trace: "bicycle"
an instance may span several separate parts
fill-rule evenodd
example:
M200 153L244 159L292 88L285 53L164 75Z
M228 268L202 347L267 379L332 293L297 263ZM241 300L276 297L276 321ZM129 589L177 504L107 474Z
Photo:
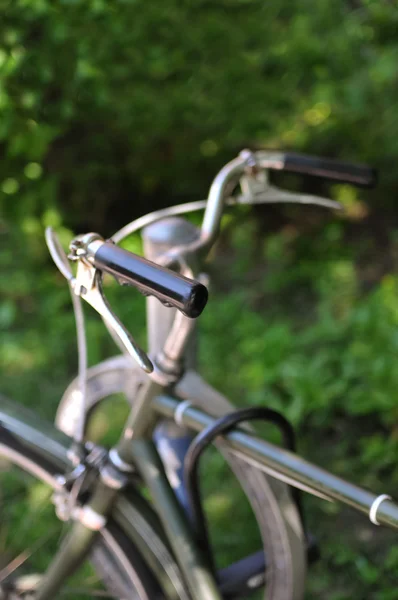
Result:
M336 210L340 205L328 199L283 191L269 184L267 170L286 170L364 186L373 185L376 174L367 167L291 154L244 151L219 172L210 189L208 200L188 203L146 215L127 225L106 242L99 234L81 235L72 240L68 259L51 228L45 234L52 258L70 284L78 328L79 374L66 391L58 407L55 427L3 397L0 403L0 457L49 486L53 493L44 506L55 507L57 518L69 528L49 565L29 568L30 551L23 552L0 569L0 599L5 600L33 598L37 600L51 600L71 580L73 597L106 595L143 600L219 600L223 598L247 598L257 590L265 589L265 597L271 600L299 600L303 598L311 541L305 530L299 489L328 500L342 502L369 516L372 523L398 528L398 507L387 494L374 495L323 470L295 455L294 431L282 415L266 408L236 410L229 401L196 373L195 322L207 303L206 275L201 274L203 261L217 238L223 209L227 205L285 202L315 204ZM198 466L205 449L213 442L226 460L250 502L261 534L262 549L237 563L220 571L215 563L201 499ZM103 292L102 273L109 273L120 283L138 288L147 298L149 352L143 352L113 312ZM124 393L131 407L120 441L109 450L87 439L87 425L105 398L114 393ZM100 315L122 354L88 369L81 299L86 300ZM91 561L108 591L73 587L73 575L86 559ZM287 450L258 438L249 423L264 419L280 428ZM117 246L128 235L144 227L145 260ZM177 215L205 209L201 229ZM72 272L70 261L77 263L76 276Z

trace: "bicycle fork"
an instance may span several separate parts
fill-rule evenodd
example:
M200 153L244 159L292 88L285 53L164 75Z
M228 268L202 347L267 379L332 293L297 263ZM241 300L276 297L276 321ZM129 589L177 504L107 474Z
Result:
M96 482L92 496L86 505L72 507L72 516L74 522L60 548L39 584L35 600L53 600L58 591L62 588L64 581L77 570L89 553L98 534L106 522L106 517L109 513L115 498L124 482L119 473L108 463L102 469L103 474Z

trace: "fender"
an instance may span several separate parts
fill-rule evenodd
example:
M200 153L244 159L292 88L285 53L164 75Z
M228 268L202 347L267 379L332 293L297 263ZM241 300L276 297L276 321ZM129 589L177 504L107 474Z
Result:
M64 473L73 468L72 464L67 455L72 439L25 407L0 395L0 444L3 455L11 459L22 468L32 473L45 481L56 490L59 486L56 477L59 473Z

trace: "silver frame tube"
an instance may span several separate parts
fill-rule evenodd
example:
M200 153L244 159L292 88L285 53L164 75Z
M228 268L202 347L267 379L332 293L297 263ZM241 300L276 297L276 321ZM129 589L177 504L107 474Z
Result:
M398 506L391 500L387 498L380 502L381 495L376 495L344 480L307 461L295 454L254 436L237 429L225 435L227 446L241 457L276 478L281 478L290 485L303 489L312 494L333 501L341 502L367 515L372 522L398 529ZM201 410L187 406L184 411L179 413L179 423L194 430L199 431L212 424L215 420ZM166 417L174 418L181 401L165 396L159 396L152 401L155 410ZM377 506L377 515L374 515L374 506Z

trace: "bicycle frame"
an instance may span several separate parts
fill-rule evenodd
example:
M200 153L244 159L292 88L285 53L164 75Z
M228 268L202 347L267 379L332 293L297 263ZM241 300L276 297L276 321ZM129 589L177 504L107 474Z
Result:
M375 504L381 496L373 494L330 473L292 453L241 430L237 430L225 435L225 443L229 450L237 454L249 463L254 463L256 467L263 470L272 476L311 494L330 501L337 501L347 505L369 516L374 524L385 525L398 530L398 505L386 498L377 507L376 513L373 515ZM159 396L153 401L154 409L164 416L175 419L177 414L178 422L191 429L200 431L214 423L215 419L198 409L186 403L182 410L177 410L182 403L174 398L166 396Z

